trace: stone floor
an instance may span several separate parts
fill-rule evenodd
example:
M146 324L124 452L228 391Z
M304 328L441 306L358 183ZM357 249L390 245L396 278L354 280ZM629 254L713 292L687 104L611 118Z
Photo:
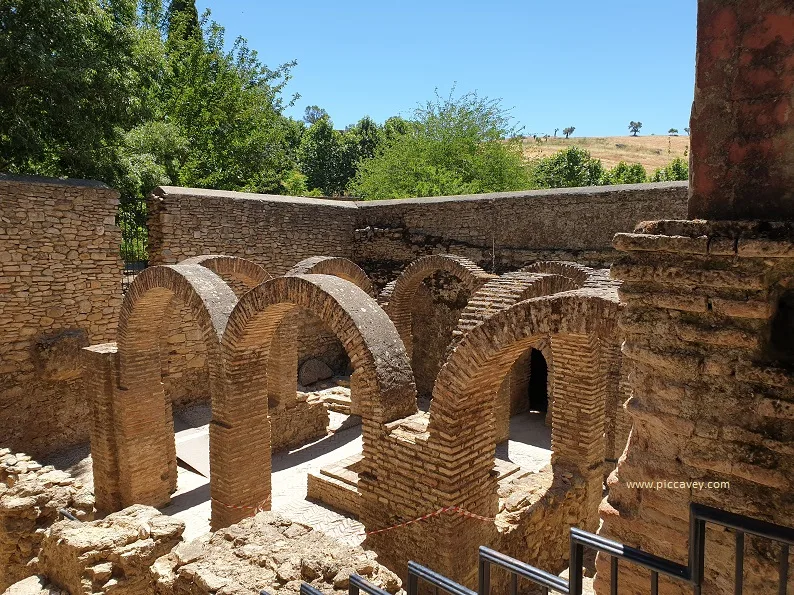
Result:
M293 521L306 524L327 535L349 545L359 545L364 539L364 525L329 508L306 500L307 475L310 471L317 472L324 466L361 452L361 430L359 417L330 412L331 422L329 435L315 442L293 450L274 453L272 461L272 509ZM169 505L161 509L163 513L182 519L186 524L185 539L193 539L209 531L210 504L208 479L194 469L207 468L200 461L191 468L180 462L178 473L178 488ZM543 414L524 413L511 418L511 440L497 446L497 457L517 464L527 470L538 470L550 462L550 429L545 425ZM186 442L192 442L193 451L204 449L199 453L194 452L187 458L204 457L208 460L208 424L210 416L209 405L198 405L175 412L175 427L178 456ZM90 487L93 483L90 455L88 446L76 448L45 461L71 473ZM429 404L421 403L423 409Z

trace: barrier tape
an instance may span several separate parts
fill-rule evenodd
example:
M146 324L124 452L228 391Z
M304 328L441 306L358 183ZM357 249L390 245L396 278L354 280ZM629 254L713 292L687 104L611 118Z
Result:
M388 527L371 531L365 531L363 534L367 536L381 533L404 527L413 524L450 512L458 514L465 517L486 522L491 522L495 521L495 517L487 517L476 514L457 506L448 506L414 519ZM214 498L211 500L229 509L242 510L250 510L255 514L268 510L264 507L270 503L272 497L270 495L257 506L237 505L228 504Z
M487 522L493 522L496 518L482 516L468 511L458 506L449 506L441 508L436 511L406 522L381 529L372 531L364 532L364 535L372 535L389 531L423 521L433 517L439 516L448 512L453 512L465 517Z
M253 511L253 515L254 514L268 510L269 509L265 507L270 504L271 496L269 496L264 500L260 504L256 506L238 505L233 505L225 503L215 498L211 498L212 501L217 503L224 507L231 509L238 510L248 510Z

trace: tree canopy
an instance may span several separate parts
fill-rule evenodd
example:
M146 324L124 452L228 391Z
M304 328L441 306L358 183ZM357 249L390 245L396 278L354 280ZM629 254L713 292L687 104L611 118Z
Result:
M367 199L431 196L525 189L530 184L520 140L509 140L517 134L508 110L504 109L499 101L469 93L456 97L453 90L446 99L436 94L435 99L417 107L408 121L392 121L392 133L387 130L382 148L370 159L362 160L349 188L351 194Z

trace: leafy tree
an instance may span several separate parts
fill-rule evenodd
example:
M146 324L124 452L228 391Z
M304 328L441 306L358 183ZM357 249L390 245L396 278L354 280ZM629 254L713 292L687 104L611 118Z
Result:
M167 14L167 27L169 35L176 34L186 38L200 36L201 31L198 13L194 0L171 0Z
M555 128L554 132L554 136L556 139L557 135L557 134L559 130L559 128Z
M190 27L189 19L182 17L175 19L176 29L171 29L165 45L166 57L166 71L160 92L161 102L158 117L174 122L188 142L190 151L179 171L179 183L184 185L256 192L278 192L282 190L281 180L293 166L286 141L294 134L293 127L281 113L284 107L280 94L289 77L294 61L272 70L261 64L255 51L251 50L244 39L238 38L227 51L223 28L209 20L209 12L200 20L201 37L191 36L182 33Z
M340 194L344 191L346 182L351 176L350 172L345 171L348 160L347 153L342 133L334 129L333 124L328 116L324 116L312 124L303 135L298 151L298 156L302 173L306 176L307 184L309 188L321 190L326 196Z
M629 125L629 129L632 135L633 136L637 136L639 132L642 127L642 123L640 122L631 121Z
M690 129L689 127L685 127L684 129L686 134L689 135L690 133Z
M575 131L575 127L568 127L564 129L563 128L563 133L566 139L568 139L571 134ZM556 137L556 133L555 131L555 135Z
M327 112L323 109L315 105L311 105L306 107L304 113L303 121L307 124L311 126L316 122L321 119L328 116Z
M391 120L385 124L384 142L373 158L361 162L356 175L349 187L350 194L367 199L400 198L416 196L432 196L521 189L528 187L529 181L520 140L506 140L517 135L509 111L503 108L499 100L492 100L470 92L455 98L453 90L447 98L441 98L437 92L435 99L417 107L409 121Z
M672 162L663 168L657 169L653 174L650 181L654 182L675 181L687 181L689 178L689 169L687 161L677 156Z
M624 161L620 161L616 166L605 173L602 179L602 184L606 185L627 184L633 184L646 183L648 176L644 167L640 163L629 164Z
M669 128L668 134L672 136L678 136L679 132L679 130L675 128L671 128L670 130Z
M136 121L142 109L139 89L143 82L136 53L141 37L136 26L137 16L135 0L110 0L101 4L93 0L20 0L0 3L0 169L16 173L100 178L113 181L115 151L121 141L122 131Z
M600 160L593 159L588 151L574 146L560 151L553 155L535 161L530 165L532 184L537 188L558 188L588 186L600 184L605 172Z

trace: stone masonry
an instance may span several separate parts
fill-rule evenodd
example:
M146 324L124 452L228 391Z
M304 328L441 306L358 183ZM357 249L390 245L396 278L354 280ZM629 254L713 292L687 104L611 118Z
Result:
M39 456L87 440L89 412L81 380L80 349L89 344L109 340L114 336L121 302L121 263L119 259L120 232L114 223L119 194L101 183L87 181L13 177L0 174L0 355L0 435L5 446Z

